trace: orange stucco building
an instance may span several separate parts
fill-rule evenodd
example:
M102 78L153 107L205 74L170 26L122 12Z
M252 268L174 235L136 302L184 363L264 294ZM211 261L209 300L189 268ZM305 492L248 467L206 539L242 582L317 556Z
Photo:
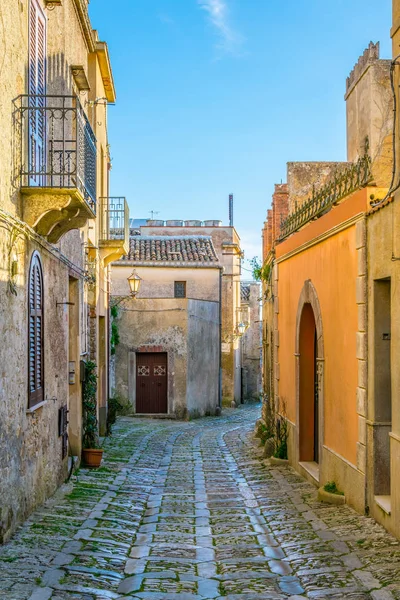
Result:
M319 487L332 480L344 492L347 502L361 512L368 511L367 461L368 343L367 226L372 203L385 196L391 175L391 154L390 137L393 120L391 111L381 109L392 105L389 74L391 61L379 59L379 45L371 44L359 59L346 83L348 161L340 163L289 163L287 183L276 186L272 205L263 228L264 298L263 314L264 390L266 401L273 404L276 421L286 420L288 432L287 446L289 463ZM274 217L278 213L284 216L277 221Z

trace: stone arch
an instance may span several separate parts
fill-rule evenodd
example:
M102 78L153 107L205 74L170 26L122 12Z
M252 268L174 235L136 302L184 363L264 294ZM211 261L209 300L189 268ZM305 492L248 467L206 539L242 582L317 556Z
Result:
M324 388L324 347L323 324L321 310L317 292L311 280L307 280L304 284L299 300L296 319L296 334L295 347L296 369L296 404L298 437L297 442L298 457L299 461L320 463L322 458L323 434Z

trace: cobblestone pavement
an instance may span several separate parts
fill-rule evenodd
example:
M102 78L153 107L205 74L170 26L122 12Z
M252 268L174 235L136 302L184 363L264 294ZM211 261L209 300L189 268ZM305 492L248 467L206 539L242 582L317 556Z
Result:
M190 600L221 598L248 600L313 599L400 600L400 544L372 520L356 514L348 507L334 507L316 502L316 490L291 470L267 466L251 433L260 407L251 406L235 411L226 411L223 417L184 422L120 419L107 443L104 464L98 471L83 470L21 528L10 543L0 548L0 598L10 600L101 600L117 599Z

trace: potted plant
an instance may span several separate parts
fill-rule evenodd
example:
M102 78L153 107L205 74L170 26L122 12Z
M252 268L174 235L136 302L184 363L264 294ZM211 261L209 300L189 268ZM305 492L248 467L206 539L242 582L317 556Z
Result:
M99 467L101 463L103 451L99 445L96 396L97 390L97 384L96 363L89 361L85 364L85 380L83 386L83 444L82 457L86 466L94 468Z

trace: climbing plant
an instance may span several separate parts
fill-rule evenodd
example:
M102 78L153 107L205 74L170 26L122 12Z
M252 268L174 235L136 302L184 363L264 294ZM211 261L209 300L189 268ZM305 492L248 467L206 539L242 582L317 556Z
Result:
M270 264L262 265L256 256L249 261L252 268L252 272L254 280L267 282L269 278L271 268Z
M97 382L96 363L92 361L87 361L85 367L85 379L83 385L83 447L92 449L99 448L99 446L97 412L97 404L96 400L97 390Z
M111 306L111 315L112 319L111 326L111 331L110 342L111 350L110 348L111 355L115 355L116 350L116 346L120 343L120 336L119 331L118 324L116 320L118 316L119 312L117 306Z

